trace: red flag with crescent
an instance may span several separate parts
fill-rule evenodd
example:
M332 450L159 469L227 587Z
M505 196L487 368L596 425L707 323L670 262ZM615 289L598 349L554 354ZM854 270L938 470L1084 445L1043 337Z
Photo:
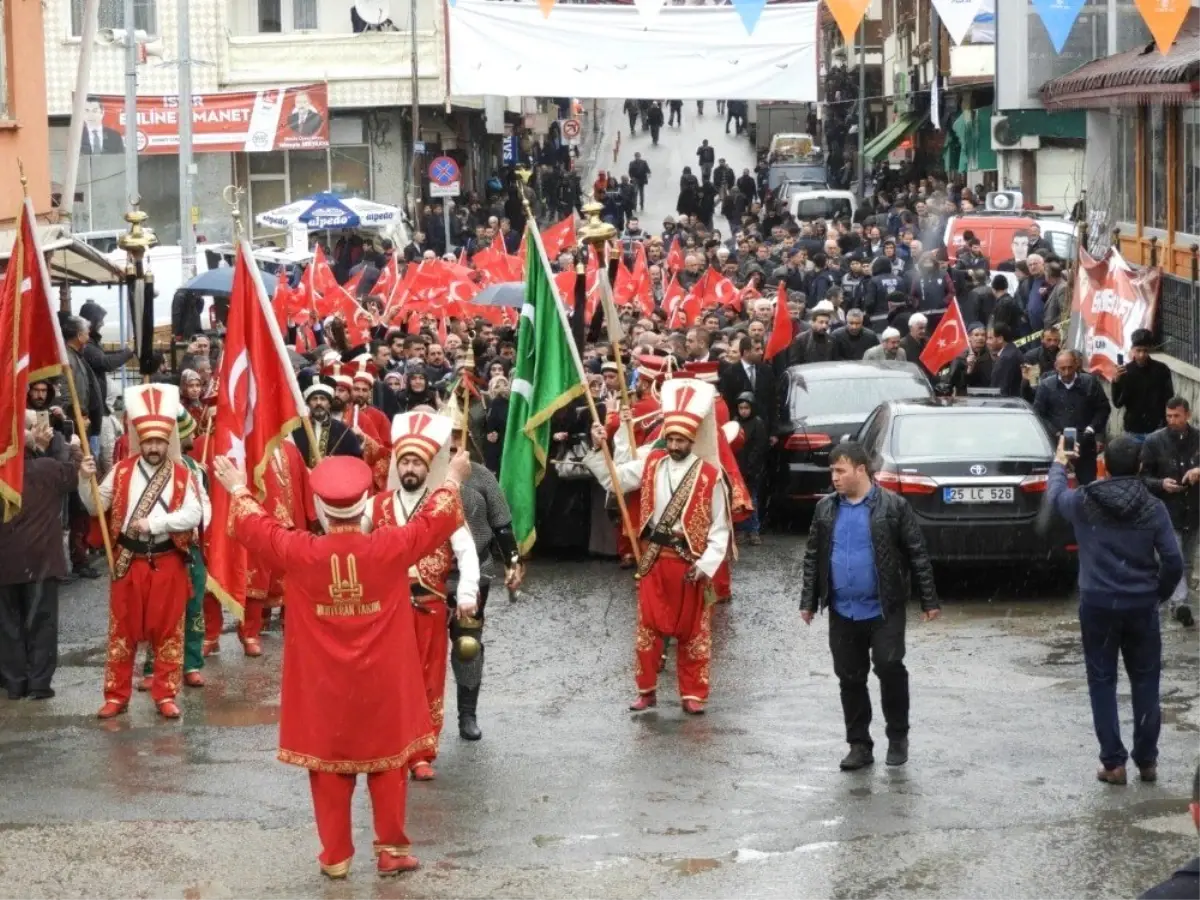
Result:
M969 346L964 322L956 299L952 299L950 303L920 356L920 364L931 374L936 374L951 363L959 354L965 352Z

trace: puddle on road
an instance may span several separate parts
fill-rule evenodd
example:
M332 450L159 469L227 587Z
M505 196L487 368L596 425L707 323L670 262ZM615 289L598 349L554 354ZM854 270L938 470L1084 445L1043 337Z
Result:
M278 724L281 708L277 705L256 706L240 703L227 704L207 702L203 710L202 719L204 724L214 726L240 726L240 727Z
M660 863L680 876L691 876L718 868L722 864L719 860L711 858L678 858L680 859L665 860Z

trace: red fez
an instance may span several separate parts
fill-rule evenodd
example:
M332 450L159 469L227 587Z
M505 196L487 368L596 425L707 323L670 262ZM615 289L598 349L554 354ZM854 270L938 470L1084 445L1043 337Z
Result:
M334 518L352 518L361 514L368 493L372 485L372 472L368 465L357 457L345 456L330 456L322 460L311 472L310 483L313 492L325 507L328 514Z

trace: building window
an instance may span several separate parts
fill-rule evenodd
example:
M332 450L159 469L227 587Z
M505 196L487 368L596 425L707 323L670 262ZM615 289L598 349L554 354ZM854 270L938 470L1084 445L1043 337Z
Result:
M1178 163L1176 182L1177 231L1195 237L1200 236L1200 105L1195 104L1180 110L1177 157Z
M1145 201L1144 227L1165 230L1167 226L1167 213L1166 114L1163 106L1155 105L1145 109L1145 122L1144 147L1145 161L1143 169L1143 189Z
M266 34L316 30L318 26L317 0L258 0L258 33Z
M158 0L134 0L135 28L144 32L149 36L158 36L158 25L156 4ZM100 0L98 14L98 29L124 29L126 25L124 18L124 0ZM83 15L87 0L71 0L71 35L77 37L83 32Z
M1112 173L1112 194L1110 204L1110 220L1115 223L1136 223L1136 140L1138 117L1136 109L1113 114Z
M278 232L274 229L253 224L254 216L322 192L331 192L340 196L371 199L372 195L371 171L372 167L371 150L367 144L334 145L327 150L298 150L243 154L238 161L239 178L245 177L249 182L251 228L253 236L258 239L276 236Z

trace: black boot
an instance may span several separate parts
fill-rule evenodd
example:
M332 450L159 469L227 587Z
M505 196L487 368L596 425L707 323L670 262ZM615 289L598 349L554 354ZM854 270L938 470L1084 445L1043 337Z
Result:
M874 760L872 747L868 744L857 743L851 744L848 754L840 761L839 768L844 771L854 771L873 764Z
M460 737L465 740L472 741L479 741L482 737L482 733L477 723L476 714L479 687L469 688L457 685L457 706Z

